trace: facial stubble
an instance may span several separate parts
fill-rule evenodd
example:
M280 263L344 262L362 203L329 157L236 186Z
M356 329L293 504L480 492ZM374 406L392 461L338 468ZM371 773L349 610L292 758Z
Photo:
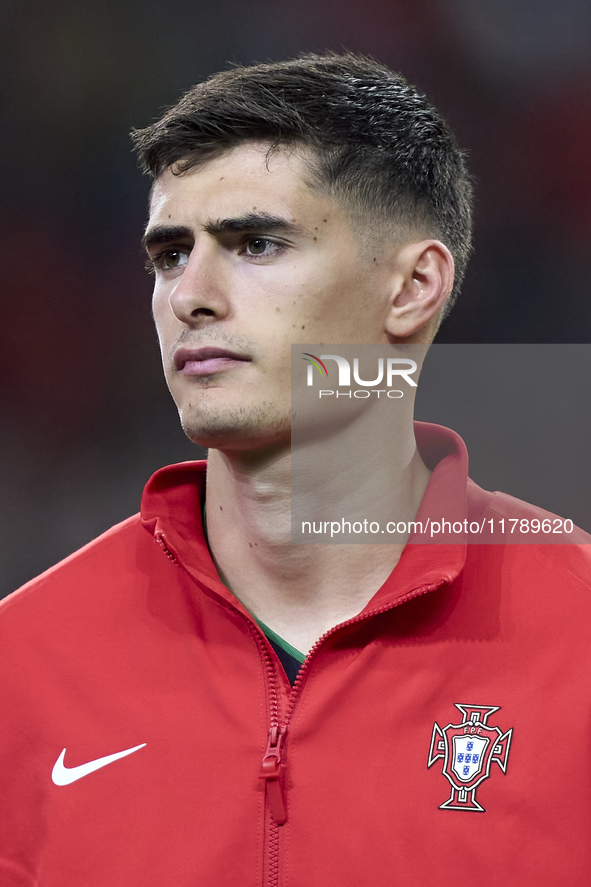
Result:
M289 412L281 414L276 401L269 400L257 404L236 406L215 403L213 399L213 389L202 389L197 398L191 400L185 405L179 407L179 415L183 431L192 442L203 447L221 449L241 449L248 445L261 446L275 445L282 441L289 442L291 419Z

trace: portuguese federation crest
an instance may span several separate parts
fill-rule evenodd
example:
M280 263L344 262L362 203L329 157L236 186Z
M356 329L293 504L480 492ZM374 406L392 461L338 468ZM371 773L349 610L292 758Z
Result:
M512 728L503 733L498 726L488 726L488 719L495 712L499 710L500 706L485 706L461 704L455 703L456 708L463 714L463 721L457 725L449 724L442 729L436 722L434 724L427 767L431 767L439 759L443 760L442 772L451 784L451 797L440 805L439 809L487 812L476 800L476 791L479 785L491 775L492 764L496 762L504 774L506 772L513 730Z

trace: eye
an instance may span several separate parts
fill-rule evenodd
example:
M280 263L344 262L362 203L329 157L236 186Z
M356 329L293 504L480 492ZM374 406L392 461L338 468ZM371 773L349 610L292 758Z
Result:
M244 256L255 258L271 258L276 256L286 249L286 245L268 237L250 235L243 240L242 248Z
M260 237L251 237L246 243L247 252L251 255L263 255L267 253L269 247L275 246L276 245L266 238Z
M188 257L186 253L181 251L171 250L163 256L163 266L166 268L175 268L181 265L185 265L188 261Z
M148 259L147 268L152 271L164 271L173 270L185 266L188 261L188 251L176 249L165 249Z

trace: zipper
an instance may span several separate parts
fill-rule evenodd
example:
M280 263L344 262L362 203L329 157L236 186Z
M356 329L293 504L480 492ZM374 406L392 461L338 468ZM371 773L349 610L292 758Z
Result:
M339 630L359 623L386 612L420 596L436 590L447 583L443 580L417 588L391 603L359 615L335 626L321 636L310 650L299 671L291 691L283 724L279 722L279 705L275 666L263 632L250 618L241 613L255 639L265 665L266 683L269 694L269 725L267 745L261 763L261 778L265 780L266 848L264 875L264 887L279 887L280 828L287 820L283 780L283 771L286 763L283 746L305 676L309 670L311 662L324 642ZM163 534L158 532L156 539L167 556L178 566L183 566L176 556L168 547Z
M180 565L175 555L168 547L163 533L159 532L160 533L156 533L155 538L157 542L161 547L164 552L167 556L176 566Z
M279 884L280 828L287 820L282 782L281 757L281 748L286 729L274 725L269 728L269 736L267 748L263 757L261 775L265 782L266 823L267 835L264 871L264 882L269 887L275 887Z
M266 797L272 817L278 826L284 824L287 818L282 784L281 783L281 754L283 739L287 729L275 724L270 727L268 743L262 762L261 777L265 779L266 791Z
M260 777L264 780L265 792L265 830L263 876L265 887L278 887L279 880L280 829L287 819L283 782L283 746L287 731L287 725L279 722L280 711L275 666L263 632L246 614L242 614L257 644L265 668L269 705L269 726L267 744L261 763Z
M385 605L353 618L332 628L320 637L310 650L299 671L291 691L288 705L283 724L279 724L278 713L276 678L273 661L265 642L262 630L248 621L266 661L271 699L271 725L269 729L267 748L263 757L261 775L266 781L266 803L268 811L268 848L265 887L278 887L279 881L280 828L287 820L282 774L282 766L287 762L282 755L282 748L305 676L310 667L310 663L324 642L332 635L343 628L356 624L393 609L415 598L435 590L445 584L445 579L439 582L416 588L393 603Z

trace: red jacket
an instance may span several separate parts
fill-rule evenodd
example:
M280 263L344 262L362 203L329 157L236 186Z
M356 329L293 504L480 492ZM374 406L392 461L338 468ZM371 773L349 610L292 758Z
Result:
M345 887L533 885L588 885L591 881L590 672L591 646L591 549L586 545L408 545L392 575L358 616L327 633L313 648L292 691L276 656L257 624L217 577L202 531L200 509L205 463L185 463L157 471L145 489L141 511L5 600L1 605L0 887L224 887ZM501 494L488 494L467 480L467 457L462 442L450 432L430 429L420 445L425 460L437 465L422 504L436 500L443 478L453 481L458 505L471 518L540 516L539 510Z

